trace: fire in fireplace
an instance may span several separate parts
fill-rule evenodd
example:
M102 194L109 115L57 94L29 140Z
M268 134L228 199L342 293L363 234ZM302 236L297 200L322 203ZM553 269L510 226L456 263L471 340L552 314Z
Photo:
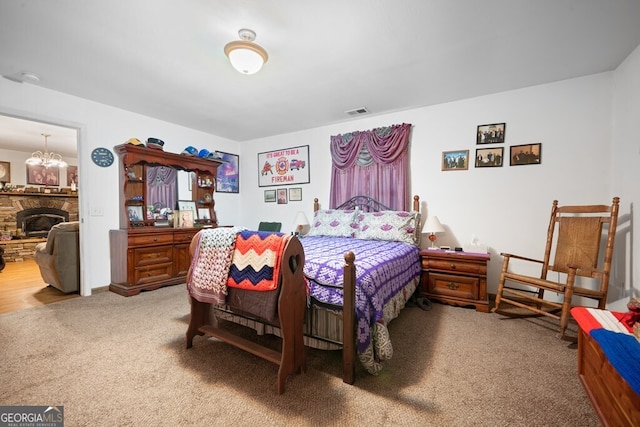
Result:
M69 221L69 213L63 210L54 208L46 208L40 207L36 208L26 209L17 213L16 218L17 228L22 229L25 236L30 237L47 237L50 230L53 226L59 223Z

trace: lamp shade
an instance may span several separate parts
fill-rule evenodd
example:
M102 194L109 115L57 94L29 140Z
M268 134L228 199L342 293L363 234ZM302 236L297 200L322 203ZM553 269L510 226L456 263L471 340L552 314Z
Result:
M300 211L296 213L296 216L294 222L297 228L301 228L310 224L304 212Z
M299 212L298 211L294 220L295 228L297 234L302 234L302 230L307 226L309 225L309 221L304 212L300 211Z
M241 40L230 42L225 46L224 51L234 68L241 73L246 74L253 74L257 73L268 59L268 55L264 48L253 42L256 33L248 29L240 29L239 34Z
M432 234L445 232L444 228L441 224L437 216L429 216L426 221L423 227L422 232Z

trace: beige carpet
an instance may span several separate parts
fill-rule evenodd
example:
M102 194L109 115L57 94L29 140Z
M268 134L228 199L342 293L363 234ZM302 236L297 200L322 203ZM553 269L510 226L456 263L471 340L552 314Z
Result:
M192 349L185 349L184 338L190 309L184 286L172 286L127 298L108 292L0 316L0 405L64 405L66 426L288 426L297 425L326 426L596 426L600 424L577 378L575 345L556 339L550 325L540 320L504 320L500 315L437 304L428 312L408 307L390 326L395 355L377 378L359 369L355 386L341 383L340 353L308 349L307 373L288 379L284 395L274 395L277 366L223 343L196 337ZM262 342L277 343L272 337L262 337Z

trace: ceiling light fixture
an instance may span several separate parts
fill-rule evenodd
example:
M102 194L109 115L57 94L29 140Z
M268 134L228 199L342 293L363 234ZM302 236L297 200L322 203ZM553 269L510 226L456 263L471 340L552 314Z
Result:
M254 74L259 71L268 59L268 55L265 49L253 42L256 37L256 33L249 29L240 29L238 33L241 39L240 41L234 41L229 43L224 47L224 51L234 68L241 73L246 74Z
M1 76L11 81L18 83L29 83L36 84L40 82L40 77L34 73L25 71L23 72L6 75Z
M31 157L27 159L25 163L29 165L40 165L46 168L53 167L66 167L67 163L62 159L61 155L57 154L53 152L48 152L48 137L52 135L43 133L41 134L45 139L45 149L44 153L41 151L37 151L32 153Z

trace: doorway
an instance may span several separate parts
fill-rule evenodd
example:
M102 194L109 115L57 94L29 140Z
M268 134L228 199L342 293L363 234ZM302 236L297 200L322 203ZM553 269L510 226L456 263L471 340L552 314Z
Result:
M0 159L6 172L2 180L0 194L6 195L19 190L20 187L39 187L28 182L26 159L36 152L59 154L68 165L59 169L59 179L56 185L43 189L46 194L68 190L71 185L67 182L71 172L77 181L81 175L78 166L79 128L58 123L54 123L34 118L0 112ZM79 294L66 295L54 288L48 286L43 281L33 257L27 254L18 261L8 262L0 276L0 298L11 307L9 311L15 311L24 305L28 306L41 305L78 296ZM75 181L73 186L80 200L81 183ZM84 295L81 276L80 293ZM78 218L80 215L80 204L78 203ZM45 140L43 134L50 135Z

